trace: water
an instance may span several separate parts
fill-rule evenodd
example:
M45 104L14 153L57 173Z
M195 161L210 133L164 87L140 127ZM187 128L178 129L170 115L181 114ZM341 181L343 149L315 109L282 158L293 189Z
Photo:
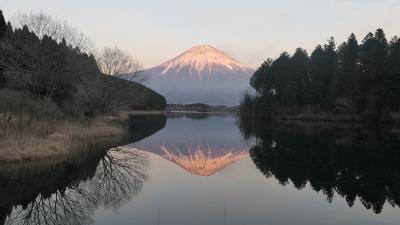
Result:
M118 145L128 144L124 147L107 150L111 144L98 144L92 147L97 150L87 156L73 157L65 161L50 163L38 163L0 170L0 223L15 224L135 224L143 225L213 224L305 224L400 224L400 218L400 144L396 129L384 127L370 128L350 125L312 124L275 124L259 121L239 121L235 116L217 115L188 114L166 118L162 116L146 116L134 117L130 119L131 134L119 140Z

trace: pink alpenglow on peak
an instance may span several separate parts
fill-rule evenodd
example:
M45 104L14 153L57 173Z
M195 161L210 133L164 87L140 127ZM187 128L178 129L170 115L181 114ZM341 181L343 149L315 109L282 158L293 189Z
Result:
M150 69L147 71L160 76L160 77L171 78L176 78L199 79L199 80L216 78L213 76L219 76L223 75L227 78L240 78L244 79L248 78L254 71L253 69L239 62L225 53L209 45L202 45L193 47L176 57L156 67Z
M149 77L147 85L161 94L166 97L168 103L178 103L182 104L199 103L203 103L213 105L238 105L242 95L249 87L250 78L254 72L253 69L239 62L225 53L209 45L199 45L191 48L174 58L160 65L143 71Z

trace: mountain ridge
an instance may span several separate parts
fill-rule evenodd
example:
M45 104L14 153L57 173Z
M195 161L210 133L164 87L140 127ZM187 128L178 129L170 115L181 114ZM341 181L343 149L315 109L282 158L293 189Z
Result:
M207 45L201 45L195 46L185 51L174 58L154 67L152 67L146 70L147 74L150 74L159 78L184 79L192 79L203 80L217 78L216 76L224 76L221 78L225 79L234 78L245 79L253 73L254 69L251 68L233 58L222 51L210 45L206 44Z
M250 77L255 70L241 63L225 53L210 45L198 45L187 50L175 57L157 66L145 70L144 73L148 77L147 86L155 90L165 96L168 103L177 104L205 103L211 105L217 105L234 106L239 104L243 93L249 88Z

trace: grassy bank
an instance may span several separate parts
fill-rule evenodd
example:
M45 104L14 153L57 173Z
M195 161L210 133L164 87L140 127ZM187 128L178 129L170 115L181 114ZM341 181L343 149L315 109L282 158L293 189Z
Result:
M125 127L114 121L115 119L100 118L88 123L77 121L55 121L50 123L44 122L34 122L30 128L20 128L13 124L3 127L0 136L0 163L9 163L33 160L49 158L63 157L76 150L79 149L80 140L118 136L123 135L126 131Z

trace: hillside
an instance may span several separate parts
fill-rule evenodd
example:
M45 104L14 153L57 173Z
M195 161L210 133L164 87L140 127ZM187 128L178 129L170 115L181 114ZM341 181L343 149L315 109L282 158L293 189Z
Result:
M140 110L163 110L166 106L166 100L163 96L151 89L141 84L131 81L127 81L119 79L118 80L114 79L114 80L110 82L120 82L123 87L125 94L123 96L128 104L124 107L127 109Z

